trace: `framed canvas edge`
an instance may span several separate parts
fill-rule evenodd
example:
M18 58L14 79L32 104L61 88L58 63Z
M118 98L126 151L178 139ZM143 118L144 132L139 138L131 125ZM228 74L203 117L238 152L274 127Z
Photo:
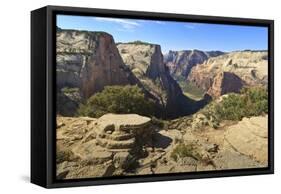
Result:
M46 65L47 87L46 85L47 92L46 115L47 113L46 124L47 122L46 135L47 143L46 147L47 163L46 170L47 177L46 188L70 187L79 186L103 185L112 184L135 183L145 182L166 181L192 179L211 178L253 175L274 174L274 21L272 20L241 18L192 15L168 13L147 12L118 10L102 9L88 8L67 7L57 6L47 6L47 44L47 61ZM269 31L268 36L269 68L269 121L269 134L268 167L264 168L227 170L213 171L206 171L190 173L161 174L155 175L144 175L117 177L85 179L72 179L64 181L59 181L55 179L55 155L56 151L55 144L56 127L55 122L55 101L56 97L55 90L55 78L56 74L54 66L56 58L55 53L55 37L56 29L54 25L55 19L56 13L75 14L79 13L83 15L100 15L106 17L122 17L154 19L161 19L165 20L170 19L174 21L178 20L185 21L193 21L209 23L227 23L239 25L244 25L267 26Z

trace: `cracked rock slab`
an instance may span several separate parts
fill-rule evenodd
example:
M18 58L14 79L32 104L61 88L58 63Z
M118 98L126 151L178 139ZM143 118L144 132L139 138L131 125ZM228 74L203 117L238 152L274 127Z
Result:
M267 137L268 129L268 120L267 116L258 116L260 117L245 118L241 121L235 125L229 127L225 134L225 140L232 146L234 150L244 155L246 155L263 164L267 164L268 158L268 135Z

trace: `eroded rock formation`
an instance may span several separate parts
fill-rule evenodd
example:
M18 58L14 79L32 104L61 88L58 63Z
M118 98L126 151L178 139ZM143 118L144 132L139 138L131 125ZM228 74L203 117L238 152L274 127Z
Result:
M211 57L215 57L224 54L223 52L219 51L210 51L190 50L184 50L182 51L170 51L166 54L164 56L164 62L167 66L169 69L172 76L176 79L180 79L181 77L185 79L186 79L190 72L193 67L202 63Z
M214 79L213 82L212 86L208 89L208 94L214 97L218 97L231 92L238 93L242 88L244 84L243 80L239 79L241 78L239 77L233 73L229 72L220 72L222 73L218 73Z
M153 96L157 98L163 109L165 116L170 117L174 117L189 114L194 112L203 106L208 102L208 98L202 100L198 102L194 101L183 95L182 91L177 82L171 76L168 68L164 63L160 45L151 44L147 43L136 43L121 43L117 45L117 46L125 64L131 69L134 74L140 81L145 89Z
M134 84L135 80L132 76L131 72L126 67L123 62L116 47L113 37L109 34L104 32L92 32L68 30L57 30L57 85L59 88L66 87L75 87L80 88L81 94L87 98L93 94L102 90L106 85L117 85Z
M145 117L134 114L119 115L113 114L106 114L98 119L84 118L67 118L59 117L57 123L58 123L57 134L57 168L58 166L57 176L61 178L67 178L99 176L109 176L121 174L132 170L132 166L137 165L137 161L142 155L145 142L151 142L151 138L153 130L150 128L151 120L150 118ZM90 170L88 175L86 170ZM94 166L95 170L90 168Z
M175 117L180 115L184 115L192 113L206 104L208 100L204 98L201 102L196 102L184 96L178 84L171 76L168 69L163 62L163 57L160 45L138 43L118 44L118 50L111 35L104 32L93 32L70 30L63 30L59 29L57 32L57 69L58 104L67 104L70 109L65 111L58 108L58 113L67 116L71 116L75 115L75 108L79 102L75 102L72 98L68 98L69 94L64 93L64 88L78 88L81 99L86 99L97 92L102 91L105 86L112 85L137 85L142 89L146 96L154 101L158 106L158 115L162 117ZM63 114L67 111L70 114Z
M216 92L219 90L226 90L222 87L226 84L231 85L233 84L233 86L230 92L234 92L238 91L241 87L241 83L246 86L250 86L267 85L268 79L267 75L268 73L268 66L267 51L237 51L218 56L219 57L213 57L204 62L203 64L193 67L187 79L192 82L207 92L210 91L210 93L216 97L220 92ZM222 77L229 77L229 81L234 81L234 85L233 83L218 84ZM221 85L221 89L218 88L218 85ZM234 86L238 86L235 89Z
M140 116L136 114L126 114L122 115L110 114L106 114L99 118L97 125L97 141L99 145L105 148L110 149L125 149L131 151L137 147L138 142L143 141L147 136L151 135L151 131L149 126L151 119L147 117Z

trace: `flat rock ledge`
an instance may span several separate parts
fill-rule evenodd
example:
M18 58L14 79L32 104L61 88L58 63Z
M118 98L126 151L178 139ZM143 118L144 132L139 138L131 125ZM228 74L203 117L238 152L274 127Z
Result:
M244 155L249 156L260 163L267 164L268 158L268 120L267 115L263 117L257 117L245 118L237 124L232 126L228 128L227 132L225 134L225 138L232 147L238 152Z

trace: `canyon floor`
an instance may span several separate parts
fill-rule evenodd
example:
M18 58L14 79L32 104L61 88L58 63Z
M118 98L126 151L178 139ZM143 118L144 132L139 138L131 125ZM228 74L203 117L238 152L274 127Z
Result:
M210 126L200 127L202 123L207 122L202 114L199 113L192 116L182 117L178 119L168 121L164 121L164 125L160 125L149 118L134 114L121 115L113 114L107 114L99 118L79 117L57 117L57 179L89 178L113 176L121 176L168 173L182 172L209 171L227 169L256 168L267 166L268 121L267 116L268 115L248 118L243 118L240 122L226 121L222 122L219 126L214 128ZM185 147L185 151L180 149L183 144Z

